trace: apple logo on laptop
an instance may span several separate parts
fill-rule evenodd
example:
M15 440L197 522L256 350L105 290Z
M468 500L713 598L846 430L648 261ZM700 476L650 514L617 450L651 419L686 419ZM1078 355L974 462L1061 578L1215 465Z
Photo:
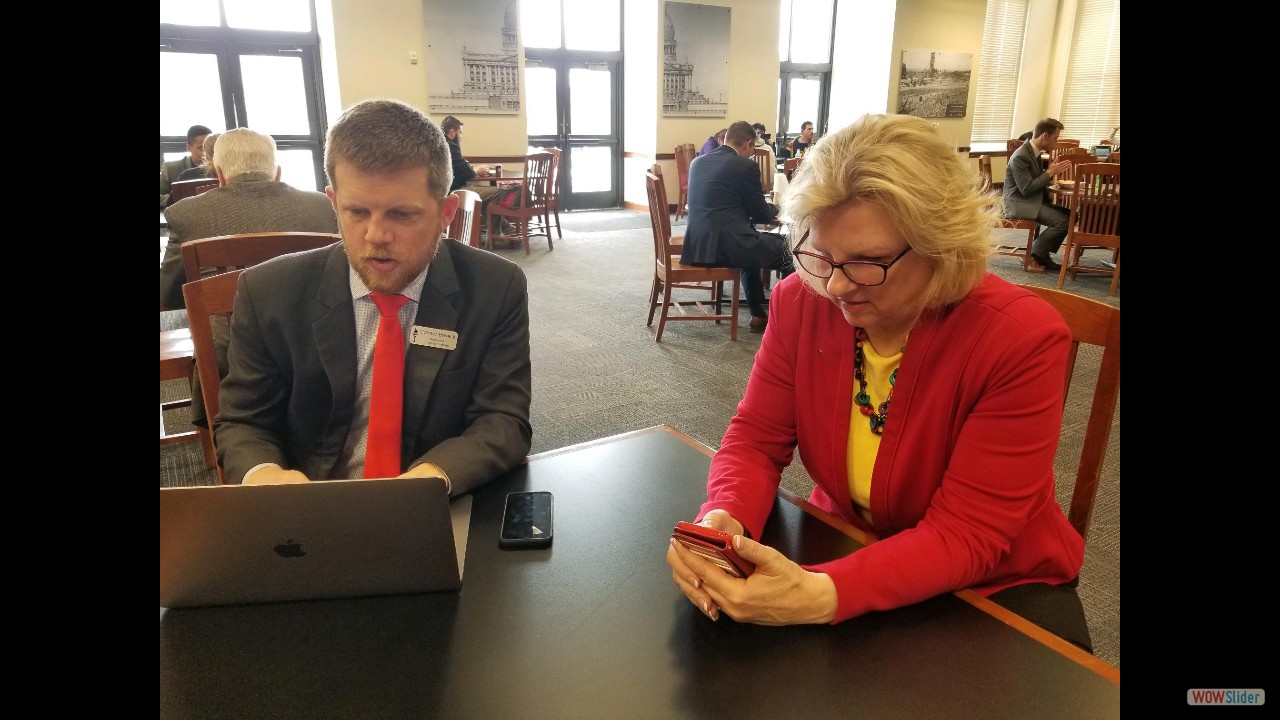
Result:
M284 558L296 558L305 556L306 552L302 550L300 543L295 543L292 538L283 543L279 544L274 547L275 552L280 556Z

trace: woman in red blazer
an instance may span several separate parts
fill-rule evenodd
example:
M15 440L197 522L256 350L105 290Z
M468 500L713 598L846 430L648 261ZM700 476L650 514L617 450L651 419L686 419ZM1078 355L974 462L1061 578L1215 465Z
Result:
M1053 461L1060 433L1069 332L1059 314L1036 296L985 271L995 217L991 199L977 193L973 176L928 122L911 116L868 115L813 147L787 193L784 213L793 219L794 255L801 270L780 283L771 295L771 317L742 400L711 466L707 500L697 517L701 523L735 535L735 548L758 568L747 580L735 579L675 543L667 554L674 580L688 598L714 621L722 611L739 621L767 624L829 623L921 601L946 592L970 587L1088 650L1088 630L1074 586L1083 558L1083 540L1070 525L1054 497ZM852 555L805 568L749 538L760 536L785 467L797 450L815 485L811 502L882 539Z

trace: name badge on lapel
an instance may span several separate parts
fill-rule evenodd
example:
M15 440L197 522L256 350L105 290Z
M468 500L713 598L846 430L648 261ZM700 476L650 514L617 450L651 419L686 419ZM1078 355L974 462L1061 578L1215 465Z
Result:
M457 344L458 332L414 325L411 330L410 339L411 344L448 350L454 350Z

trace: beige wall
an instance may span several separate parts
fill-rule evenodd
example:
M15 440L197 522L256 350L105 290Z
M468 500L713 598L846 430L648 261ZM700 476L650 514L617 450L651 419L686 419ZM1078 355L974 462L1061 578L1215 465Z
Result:
M372 98L394 98L428 112L431 73L426 52L435 33L449 33L448 26L424 28L423 0L331 0L334 42L337 58L337 68L324 67L325 73L336 72L340 97L327 97L331 119L356 102ZM517 115L496 116L470 115L459 117L465 123L464 146L468 156L525 154L527 146L524 112ZM410 53L418 53L418 64L411 63ZM438 123L444 114L432 114Z
M935 50L970 54L972 58L972 71L966 115L962 118L929 118L953 147L969 146L978 69L981 51L986 1L982 0L899 0L895 22L891 69L892 82L890 83L885 112L896 112L902 51L906 49Z
M733 120L761 121L776 133L778 61L776 31L780 0L702 0L702 4L731 7L729 110L726 118L664 118L661 114L663 0L627 0L627 33L624 69L624 151L649 156L671 152L678 142L700 143ZM324 66L330 120L356 101L375 97L392 97L426 110L431 74L426 53L433 34L449 28L424 28L423 0L329 0L330 7L317 12L324 23L331 8L333 53ZM883 111L895 111L900 55L903 48L939 49L973 54L974 70L966 118L934 119L944 136L955 146L968 146L986 0L898 0L893 17L893 30ZM1026 47L1027 56L1016 114L1016 126L1030 128L1038 118L1058 112L1076 0L1031 0ZM468 156L523 154L527 145L524 113L508 116L464 116ZM840 66L841 54L837 51L833 71L832 130L856 120L857 108L842 109L841 100L858 69ZM652 161L637 157L624 165L624 201L645 204L642 172ZM663 161L669 193L674 203L674 161ZM857 22L856 3L840 9L840 23ZM997 182L1003 178L1004 155L995 154L993 171ZM870 110L876 84L872 81L870 94L858 104ZM417 52L419 64L410 63L409 53ZM330 38L329 27L321 28L321 38Z

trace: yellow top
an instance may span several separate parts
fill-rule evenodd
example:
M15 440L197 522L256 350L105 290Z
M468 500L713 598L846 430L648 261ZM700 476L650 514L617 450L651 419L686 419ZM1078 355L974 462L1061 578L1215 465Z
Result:
M849 425L847 448L847 471L850 493L855 508L867 521L871 522L870 503L870 490L872 477L881 437L870 430L870 418L863 415L855 400ZM878 355L868 340L863 345L864 360L863 369L872 408L877 409L890 392L890 377L902 360L902 351L887 357ZM853 392L855 397L860 391L860 384L854 379Z

